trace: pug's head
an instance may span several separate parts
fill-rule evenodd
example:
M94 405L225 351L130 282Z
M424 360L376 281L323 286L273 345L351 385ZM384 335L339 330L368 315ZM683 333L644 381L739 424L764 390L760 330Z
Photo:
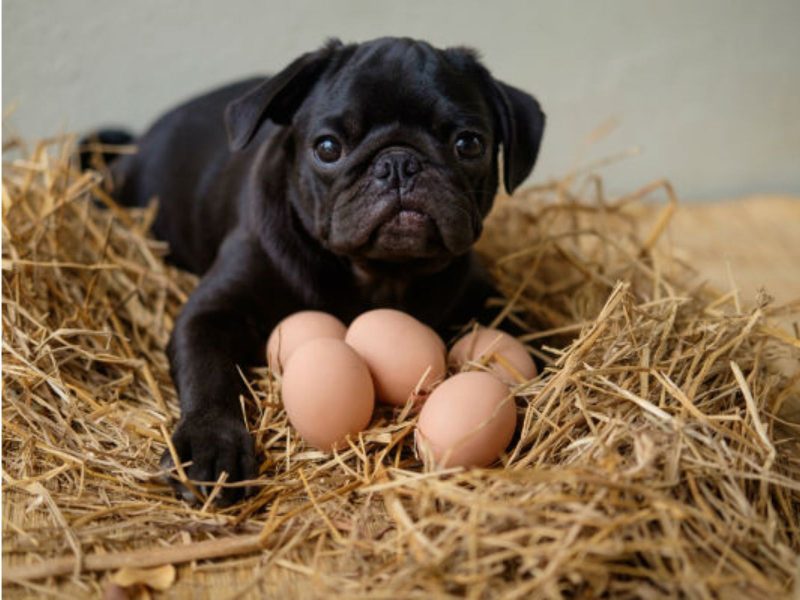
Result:
M481 233L483 220L489 211L498 188L498 151L503 148L503 181L510 193L529 175L538 154L545 118L534 97L494 79L469 48L437 49L424 42L401 38L382 38L367 43L347 45L334 41L295 60L292 64L228 106L225 118L233 151L247 147L266 120L290 128L289 199L304 229L328 250L362 264L395 263L439 266L468 251Z

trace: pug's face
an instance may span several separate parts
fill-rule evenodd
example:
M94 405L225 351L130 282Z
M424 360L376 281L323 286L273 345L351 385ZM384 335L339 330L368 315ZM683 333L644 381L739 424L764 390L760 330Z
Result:
M503 144L505 183L510 192L528 175L535 161L545 119L533 97L494 80L468 49L438 50L425 43L407 39L385 38L364 44L344 46L335 43L295 61L291 66L228 108L228 122L233 144L253 136L258 125L236 123L236 114L256 114L293 128L290 202L307 232L333 253L360 262L446 264L449 259L466 253L482 232L482 222L491 207L498 185L497 163L499 146Z

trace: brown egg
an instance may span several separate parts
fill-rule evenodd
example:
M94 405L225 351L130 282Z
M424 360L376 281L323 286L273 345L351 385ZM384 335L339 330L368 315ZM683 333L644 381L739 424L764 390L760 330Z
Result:
M536 376L537 372L535 364L530 355L522 344L510 335L500 330L485 328L479 328L459 339L450 350L448 357L448 365L452 368L459 368L469 362L485 362L491 372L505 383L511 385L524 382Z
M432 329L404 312L390 309L378 309L364 313L354 320L348 329L345 341L357 351L368 365L374 381L378 400L396 405L404 405L417 386L421 384L421 389L426 390L444 377L446 370L444 343Z
M330 314L318 311L300 311L285 318L274 328L269 337L267 344L267 357L268 363L274 370L281 371L287 364L289 358L296 349L306 342L318 338L329 338L344 339L346 327L340 320Z
M346 446L345 437L364 430L369 424L374 406L374 388L368 368L355 351L341 340L330 338L318 338L305 343L294 352L285 368L282 381L282 400L290 422L305 441L323 451Z
M485 372L464 372L447 379L430 394L420 413L415 436L418 452L425 462L432 460L437 467L468 466L487 466L496 460L508 445L513 435L516 424L516 407L507 387L493 375Z

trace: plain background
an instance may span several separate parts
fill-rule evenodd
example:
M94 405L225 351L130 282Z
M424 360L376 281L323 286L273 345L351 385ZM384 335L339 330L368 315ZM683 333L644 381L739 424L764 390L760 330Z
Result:
M469 45L478 49L495 76L537 95L549 118L541 159L530 182L541 182L585 162L637 148L642 152L603 171L611 192L629 191L655 178L669 177L683 199L711 199L763 192L800 194L800 2L796 0L555 1L457 0L418 1L320 0L3 0L3 109L14 109L4 128L32 139L65 131L84 132L101 125L120 124L139 131L174 103L221 83L257 73L275 72L301 53L317 47L330 35L357 42L388 34L423 38L437 45Z

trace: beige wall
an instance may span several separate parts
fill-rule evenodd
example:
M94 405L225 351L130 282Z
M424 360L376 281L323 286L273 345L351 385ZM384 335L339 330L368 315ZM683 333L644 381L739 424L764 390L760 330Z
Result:
M800 0L546 1L405 0L401 1L337 0L3 0L3 107L18 106L6 126L26 136L45 136L62 129L81 131L115 122L140 130L161 111L181 99L219 83L254 73L274 71L332 34L353 42L387 34L416 36L440 45L468 44L479 49L495 75L538 96L550 118L542 155L533 182L562 173L577 161L605 156L637 145L643 154L606 170L611 189L627 190L655 177L671 177L682 197L702 199L759 192L800 192ZM599 142L586 147L587 135L611 119L618 126Z

